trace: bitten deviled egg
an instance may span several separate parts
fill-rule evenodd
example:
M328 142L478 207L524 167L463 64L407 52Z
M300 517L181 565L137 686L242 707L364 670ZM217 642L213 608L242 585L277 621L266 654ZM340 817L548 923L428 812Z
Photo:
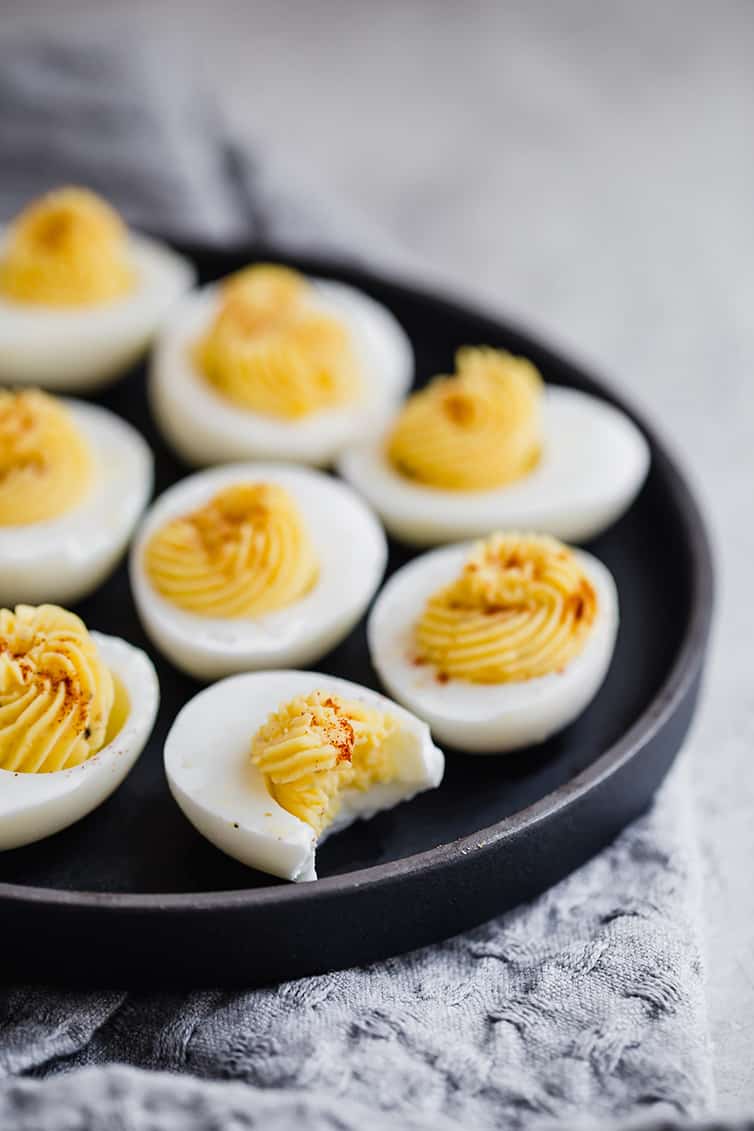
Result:
M117 788L137 760L151 732L159 701L159 686L152 663L142 651L118 638L88 631L82 621L72 613L53 605L19 606L13 611L0 609L0 849L10 849L37 841L70 825L88 814Z
M275 265L255 265L185 298L160 336L152 361L150 390L153 411L167 439L185 461L197 465L252 459L278 459L315 465L327 465L349 443L374 433L390 416L412 382L413 354L405 333L390 312L360 291L339 282L308 278L291 269Z
M124 370L140 356L177 298L193 284L194 272L188 262L160 242L130 233L115 210L92 192L79 188L65 188L50 193L31 203L0 235L0 381L38 385L54 390L83 391L98 387Z
M153 642L179 667L201 679L214 679L239 671L293 664L302 665L320 657L344 638L364 612L381 579L386 561L385 535L375 517L351 488L324 473L282 465L242 464L212 469L188 477L164 493L149 511L133 547L131 562L132 589L141 619Z
M170 789L179 806L198 831L224 852L250 866L293 881L316 880L316 848L326 836L439 785L444 771L444 754L433 744L426 724L376 692L350 682L325 675L299 671L270 671L238 675L205 689L181 710L165 743L165 768Z
M392 535L414 545L429 545L481 536L496 528L532 528L578 542L596 535L624 512L639 491L648 470L649 453L646 441L629 417L605 401L573 389L545 384L532 363L496 349L467 347L458 351L455 375L439 377L410 397L386 432L345 452L338 465L342 475L372 503Z
M618 603L615 585L608 569L591 554L569 548L548 535L495 534L476 544L447 547L422 555L394 574L381 593L367 623L371 659L389 693L428 723L438 741L472 752L503 752L542 741L574 720L595 696L611 661L618 624Z
M36 390L13 392L0 390L0 604L10 606L20 602L74 603L97 587L117 563L150 496L152 484L152 454L142 438L130 425L103 408L73 400L64 400Z

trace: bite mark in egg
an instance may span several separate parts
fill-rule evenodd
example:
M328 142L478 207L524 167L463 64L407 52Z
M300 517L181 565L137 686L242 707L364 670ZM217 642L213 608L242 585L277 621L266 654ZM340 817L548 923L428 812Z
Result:
M423 722L378 693L345 680L318 673L288 670L248 673L218 682L191 700L178 715L165 743L165 767L170 789L179 806L198 831L222 851L248 865L288 880L316 880L316 852L324 837L441 784L445 761Z

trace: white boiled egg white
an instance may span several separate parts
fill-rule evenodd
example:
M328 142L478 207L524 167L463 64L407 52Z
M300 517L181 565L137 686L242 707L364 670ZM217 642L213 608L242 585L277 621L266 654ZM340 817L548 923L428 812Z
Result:
M465 752L500 753L539 743L569 724L586 708L603 682L612 657L619 620L617 591L611 573L597 558L583 551L573 551L597 595L597 615L582 651L569 662L563 671L518 682L483 684L456 679L438 680L436 671L430 664L417 664L413 629L430 597L458 576L472 548L466 544L444 547L422 555L396 572L382 589L368 620L368 644L372 663L389 694L428 723L437 740Z
M91 635L104 662L121 684L128 698L128 712L123 726L110 742L86 761L72 768L46 773L14 772L0 769L0 850L12 849L40 840L78 821L97 807L120 785L139 757L153 728L159 702L159 685L154 667L144 652L119 638L92 631Z
M187 260L163 244L145 236L129 234L129 258L136 276L135 289L122 297L103 303L66 307L19 302L0 295L0 382L39 386L51 391L85 392L100 387L116 377L138 360L178 299L194 283L195 271ZM0 256L4 241L0 235Z
M72 605L96 589L112 571L122 555L151 494L153 478L153 460L151 451L139 433L130 425L107 409L80 401L63 398L62 402L88 445L93 457L91 481L84 495L73 508L56 517L18 526L0 526L0 604L11 607L18 603L38 604L43 602Z
M399 722L397 754L398 778L393 782L344 793L340 812L323 836L343 829L359 818L366 819L441 783L445 757L432 741L427 725L378 693L349 681L311 672L284 670L242 674L222 681L202 691L181 710L168 734L164 753L166 774L171 792L185 815L198 831L222 851L249 866L293 881L315 880L318 839L312 827L280 806L271 796L261 773L250 759L253 735L280 704L320 689L389 714Z
M538 465L524 477L504 487L481 490L448 490L416 483L399 474L385 455L385 434L345 451L338 464L339 472L371 503L392 535L408 544L426 546L481 536L496 528L533 529L576 543L594 537L624 513L639 492L649 468L649 448L639 429L623 412L597 397L566 387L547 385L542 398L543 451Z
M153 412L166 438L185 461L197 466L248 459L277 459L319 466L328 465L350 443L374 434L388 419L408 389L413 377L413 353L408 337L394 316L382 305L351 286L325 279L311 279L315 292L315 309L331 315L348 327L362 380L362 388L355 403L320 410L303 418L284 420L240 407L214 390L195 366L190 349L208 327L219 306L220 288L216 283L190 295L179 305L157 341L151 365L150 396Z
M212 680L241 671L294 664L303 665L320 658L344 638L363 615L383 576L387 555L385 535L374 514L347 485L322 472L282 465L249 463L220 467L190 475L162 494L148 511L133 546L131 557L131 582L137 610L151 640L175 665L199 679ZM320 566L314 586L294 603L257 617L216 618L186 611L165 598L155 589L145 566L145 551L153 535L171 520L199 509L227 486L254 483L278 485L289 492L302 515Z

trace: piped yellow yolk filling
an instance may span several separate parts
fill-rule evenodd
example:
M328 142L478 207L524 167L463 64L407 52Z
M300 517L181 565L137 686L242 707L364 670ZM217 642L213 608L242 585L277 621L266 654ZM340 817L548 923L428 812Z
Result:
M347 328L331 316L316 309L313 289L304 277L287 268L271 265L257 265L240 272L224 284L219 310L206 333L194 347L194 362L209 383L223 396L245 409L283 419L296 419L352 402L359 395L360 379Z
M527 680L563 670L583 649L597 613L597 595L573 551L550 536L496 534L477 544L457 579L431 596L416 627L415 640L418 660L434 664L440 677L490 685Z
M14 611L0 609L0 769L24 773L44 773L66 769L84 763L106 744L120 726L127 711L126 693L119 689L117 704L115 684L83 622L72 613L51 604L35 607L20 605Z
M364 791L376 784L395 780L397 775L393 740L399 729L396 719L356 701L346 700L318 689L307 696L294 698L271 715L252 740L251 758L263 775L270 794L279 805L312 827L318 836L338 815L344 791Z
M94 193L80 188L64 188L50 193L29 205L11 225L0 261L0 294L20 303L67 307L87 306L111 301L134 291L135 275L128 259L127 230L116 211Z
M14 393L0 390L0 526L24 525L57 517L73 508L82 498L90 487L93 475L93 460L89 446L63 404L47 394L34 390Z
M274 484L237 484L222 490L200 509L171 521L155 533L146 549L145 565L152 583L161 595L188 612L209 617L228 618L253 617L282 608L304 596L316 582L319 568L315 549L294 499L284 488Z
M536 368L526 360L495 349L466 347L457 352L455 375L437 377L426 387L409 398L387 440L387 458L404 477L425 485L452 490L479 490L501 487L528 474L538 462L542 445L541 408L542 380Z

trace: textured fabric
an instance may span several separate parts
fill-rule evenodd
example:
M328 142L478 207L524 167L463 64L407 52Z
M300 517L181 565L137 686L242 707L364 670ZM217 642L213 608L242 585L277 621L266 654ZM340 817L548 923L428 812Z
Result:
M65 1093L86 1106L96 1090L112 1095L134 1121L123 1126L166 1128L197 1092L196 1084L171 1084L177 1110L166 1103L166 1084L154 1085L148 1076L114 1074L103 1080L90 1066L115 1062L214 1079L233 1079L254 1086L244 1101L249 1120L274 1111L311 1113L312 1127L329 1126L327 1111L336 1110L340 1128L362 1128L364 1107L423 1126L441 1127L441 1115L477 1128L534 1126L584 1115L604 1118L650 1110L664 1116L702 1113L711 1094L696 925L695 860L687 821L685 784L677 774L664 789L651 814L626 831L606 852L534 903L453 940L388 962L245 993L149 994L74 994L56 990L16 989L0 994L0 1074L46 1076L70 1069L87 1069L82 1084ZM57 1111L57 1088L39 1084L19 1093L12 1083L0 1087L4 1103L39 1104L48 1090L50 1111ZM196 1111L214 1110L218 1127L243 1094L207 1093ZM162 1097L160 1123L139 1122L139 1104L150 1104L154 1086Z
M694 837L688 826L685 782L677 771L652 811L593 862L533 904L448 943L377 965L247 993L150 994L76 993L27 987L0 990L0 1127L11 1129L121 1128L130 1129L285 1127L469 1127L606 1126L613 1119L695 1117L709 1106L711 1091L697 928ZM241 153L218 134L215 116L185 85L169 82L159 56L89 50L84 57L59 45L32 45L0 56L0 209L8 215L33 193L64 180L88 183L110 195L133 222L223 240L243 233L292 246L324 245L385 260L393 254L383 241L254 154Z
M251 1131L288 1131L292 1128L305 1128L309 1131L345 1131L354 1127L362 1131L420 1131L425 1125L410 1117L395 1118L388 1112L329 1095L310 1094L303 1098L290 1090L263 1089L231 1084L209 1084L159 1073L145 1073L120 1066L105 1071L91 1069L50 1082L43 1089L28 1080L16 1081L0 1093L0 1125L19 1131ZM621 1124L620 1131L754 1131L754 1120L693 1122L671 1117L658 1121L640 1117ZM617 1131L614 1123L583 1118L557 1124L560 1131ZM458 1131L458 1127L473 1129L475 1124L442 1116L433 1119L433 1131ZM495 1128L504 1131L520 1125L502 1113ZM528 1125L545 1131L547 1125L537 1121Z

